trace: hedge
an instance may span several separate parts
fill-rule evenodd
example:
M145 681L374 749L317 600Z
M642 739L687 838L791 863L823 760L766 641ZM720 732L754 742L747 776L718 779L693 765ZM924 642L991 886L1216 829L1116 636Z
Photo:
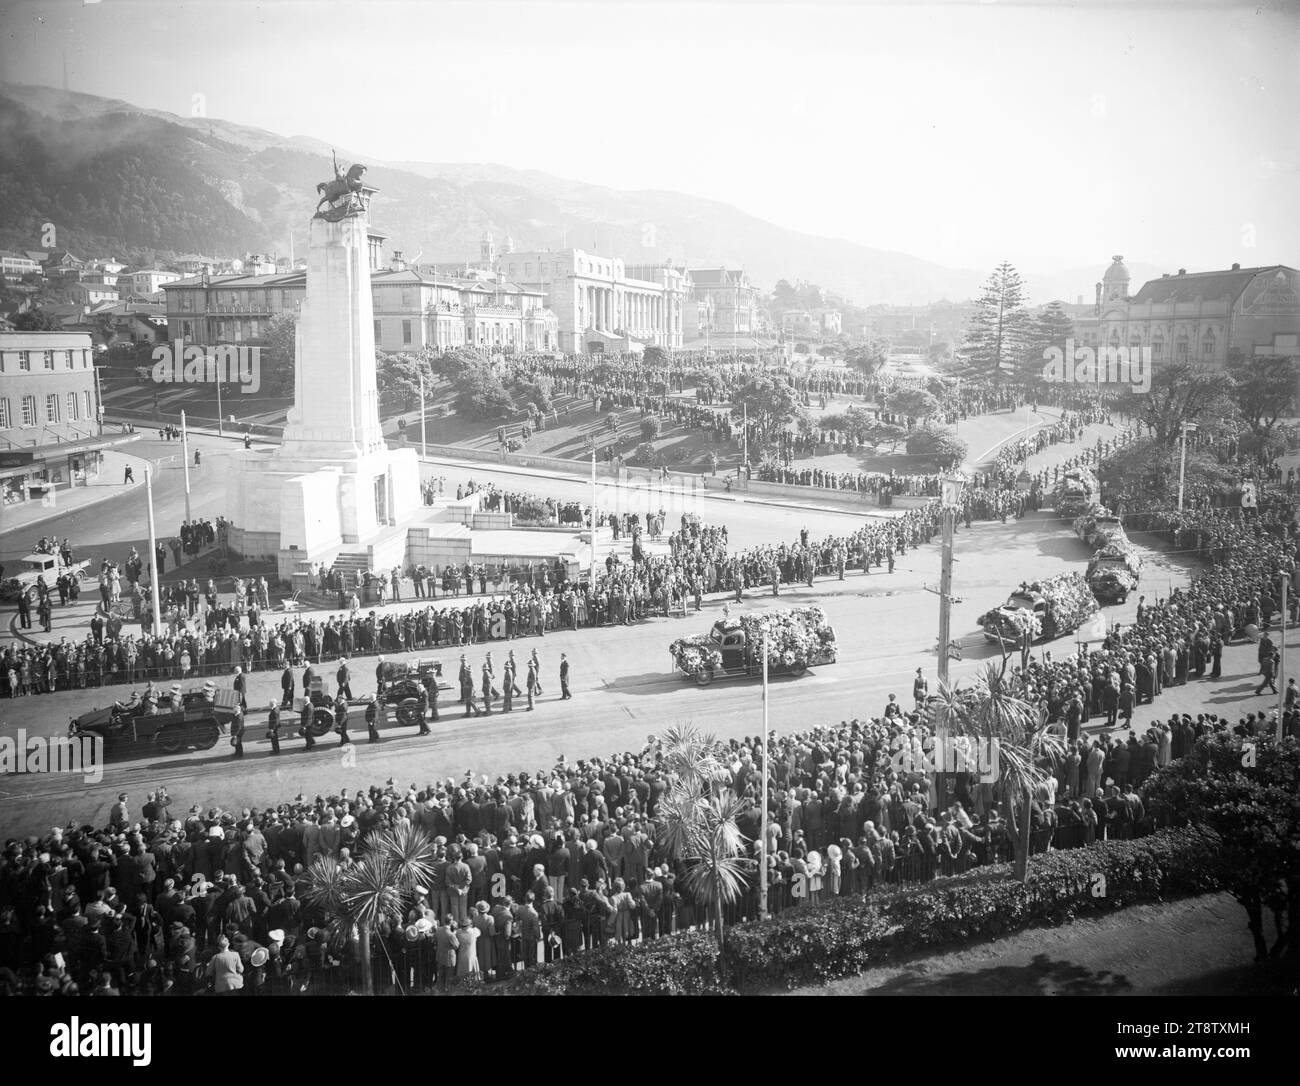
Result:
M1145 838L1101 843L1090 848L1056 851L1034 857L1027 885L1010 878L1011 866L989 867L915 887L883 889L864 897L841 898L822 905L789 910L770 921L739 923L728 930L725 972L711 934L696 931L633 945L606 945L522 975L508 987L512 994L734 994L814 984L852 975L912 952L1000 936L1038 924L1063 924L1082 914L1113 911L1135 904L1215 891L1220 886L1213 872L1215 836L1198 828L1161 831Z

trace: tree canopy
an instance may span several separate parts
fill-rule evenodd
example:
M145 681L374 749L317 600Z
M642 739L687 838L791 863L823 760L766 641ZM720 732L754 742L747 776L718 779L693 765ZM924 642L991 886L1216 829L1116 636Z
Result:
M1224 371L1211 370L1185 362L1174 362L1153 368L1149 392L1130 389L1125 394L1126 410L1151 426L1157 439L1164 444L1179 440L1182 423L1196 423L1204 418L1228 415L1234 411L1230 396L1233 388L1232 379Z
M1243 420L1258 438L1271 434L1279 419L1293 416L1296 412L1300 389L1300 360L1276 356L1242 357L1238 355L1229 359L1228 371L1233 383L1231 394Z
M990 275L983 288L966 334L965 352L968 365L977 374L997 380L1009 379L1021 367L1031 339L1032 320L1026 308L1025 286L1014 266L1004 261Z
M950 429L932 424L927 424L913 429L907 438L906 449L908 454L929 459L946 469L960 465L966 458L968 451L967 443L959 438Z
M784 427L803 415L803 408L793 387L786 380L760 375L751 378L734 396L731 415L738 419L747 413L748 419L761 425L770 432Z
M1144 787L1144 795L1152 810L1179 824L1203 825L1218 835L1220 846L1206 857L1227 889L1245 907L1258 961L1284 950L1291 965L1300 962L1300 945L1295 937L1295 924L1300 918L1300 792L1300 744L1289 736L1279 743L1271 736L1244 738L1226 733L1199 738L1189 753L1153 774ZM1270 949L1264 935L1263 910L1272 912L1278 937Z

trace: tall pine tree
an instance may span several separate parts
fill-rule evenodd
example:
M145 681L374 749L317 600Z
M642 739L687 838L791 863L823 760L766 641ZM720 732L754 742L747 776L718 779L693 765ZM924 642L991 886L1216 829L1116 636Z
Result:
M1003 261L993 272L986 283L967 331L964 353L973 374L1001 381L1012 377L1022 362L1031 339L1032 320L1025 306L1025 286L1016 269L1008 262Z
M1042 386L1042 370L1047 361L1046 352L1053 346L1065 352L1067 341L1074 337L1074 323L1065 311L1061 302L1053 301L1031 320L1029 328L1029 338L1022 364L1018 369L1019 383L1030 389Z

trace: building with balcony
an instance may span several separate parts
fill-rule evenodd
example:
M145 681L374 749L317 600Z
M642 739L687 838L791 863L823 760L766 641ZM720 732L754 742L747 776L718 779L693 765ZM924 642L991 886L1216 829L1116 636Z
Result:
M710 335L730 336L734 334L754 335L757 331L758 289L751 283L743 270L735 270L724 267L692 268L689 273L695 296L709 298L712 324L706 329ZM698 327L687 331L687 339L697 339L704 335L706 330Z
M7 250L0 250L0 278L7 282L17 281L28 275L39 274L42 266L25 253Z

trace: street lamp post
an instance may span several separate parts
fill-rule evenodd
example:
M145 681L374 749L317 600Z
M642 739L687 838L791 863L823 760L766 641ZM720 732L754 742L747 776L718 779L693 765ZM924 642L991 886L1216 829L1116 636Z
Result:
M155 637L161 634L159 581L160 575L157 557L157 545L153 504L152 483L153 463L146 463L145 470L148 534L151 562L152 633Z
M182 408L181 415L182 447L182 455L184 474L185 502L185 519L187 523L191 521L191 492L189 472L188 439L186 416L185 412Z

